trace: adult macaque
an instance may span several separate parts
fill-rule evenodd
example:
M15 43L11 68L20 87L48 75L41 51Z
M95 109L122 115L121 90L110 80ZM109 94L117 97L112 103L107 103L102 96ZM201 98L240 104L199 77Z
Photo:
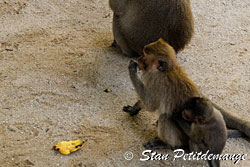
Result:
M227 130L222 114L218 111L213 109L213 105L208 99L197 97L192 98L185 103L183 108L181 112L182 117L175 116L174 118L179 126L183 131L189 138L189 147L190 151L194 152L198 152L202 151L204 154L208 151L214 155L221 154L223 150L226 143L227 137ZM210 167L220 167L220 160L208 160Z
M111 46L119 46L123 54L130 56L137 56L142 54L142 50L144 46L150 43L159 39L160 37L167 41L174 49L176 53L177 52L183 49L189 42L193 34L194 28L194 23L190 5L190 0L159 0L155 1L149 0L109 0L109 4L113 12L113 28L114 42Z
M145 46L143 50L143 55L138 60L138 64L131 60L129 67L129 72L131 80L140 99L135 105L134 107L129 106L123 107L123 111L136 115L143 106L149 111L153 112L157 110L159 111L158 128L158 136L160 140L171 147L178 147L188 145L188 137L171 117L174 111L180 112L185 103L190 99L194 97L199 97L201 93L195 83L191 81L185 71L178 63L176 59L176 55L174 49L162 39L159 40ZM220 110L225 118L227 124L229 124L231 128L237 129L249 136L250 136L250 127L249 123L243 122L229 114L224 110ZM142 79L139 79L137 72L137 66L143 71ZM153 146L159 144L159 140L158 140L147 143L149 144L145 146Z

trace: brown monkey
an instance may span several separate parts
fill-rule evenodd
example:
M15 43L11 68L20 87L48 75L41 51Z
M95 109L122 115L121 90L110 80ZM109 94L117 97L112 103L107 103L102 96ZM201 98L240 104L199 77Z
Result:
M135 107L128 106L124 107L124 111L129 112L135 113L144 106L148 111L154 111L159 110L160 115L158 121L158 136L160 140L172 147L179 147L188 144L188 138L178 126L172 118L173 111L175 110L179 111L181 105L182 107L189 98L199 96L199 91L197 87L187 76L187 75L177 62L175 52L173 48L167 43L163 39L159 39L158 41L152 43L145 46L143 50L144 54L143 56L139 58L138 63L139 69L143 70L142 78L142 82L139 78L137 74L137 63L131 60L129 67L129 71L130 77L137 93L140 99L140 101L136 103ZM147 143L151 146L152 145L159 144L159 140L158 140Z
M197 152L202 151L204 154L208 151L213 154L218 155L216 154L221 154L224 148L227 138L227 131L225 123L222 114L218 111L213 109L213 105L208 99L198 97L192 98L185 103L182 112L182 117L174 117L180 127L183 131L189 138L189 145L190 151ZM220 161L218 160L208 160L210 167L220 167Z
M152 112L158 110L159 112L158 127L158 136L160 140L172 147L180 147L188 144L187 137L172 118L173 111L181 111L181 107L191 98L195 97L199 97L201 93L195 83L191 81L185 71L178 63L176 59L176 55L174 49L167 43L162 38L157 41L146 45L143 50L144 54L138 60L138 64L133 61L130 62L129 69L130 78L140 99L133 107L129 106L124 107L123 110L130 113L132 115L136 115L140 110L143 107ZM220 110L223 114L226 120L231 120L234 124L229 123L231 128L236 128L250 137L250 125L236 119L230 115L226 114L225 110ZM158 140L147 143L146 147L153 146L159 144L159 140ZM137 74L137 66L143 71L142 78L141 81Z
M162 38L168 42L174 49L177 52L183 49L189 42L193 34L194 28L194 23L190 5L190 0L159 0L155 1L149 0L148 1L142 0L109 0L110 7L113 11L113 33L115 41L112 46L118 45L120 48L123 54L130 56L137 56L142 54L142 50L144 46L152 42Z

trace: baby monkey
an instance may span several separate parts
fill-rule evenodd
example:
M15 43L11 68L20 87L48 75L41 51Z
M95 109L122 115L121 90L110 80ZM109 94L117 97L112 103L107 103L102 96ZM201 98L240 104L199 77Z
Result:
M219 111L213 109L213 105L208 99L197 97L193 97L185 103L180 115L176 115L181 112L176 112L174 115L174 119L183 131L189 138L189 147L190 151L202 152L205 153L209 150L210 153L215 154L221 154L225 145L227 138L227 131L225 122L222 115ZM208 160L210 167L220 167L220 161L218 160Z

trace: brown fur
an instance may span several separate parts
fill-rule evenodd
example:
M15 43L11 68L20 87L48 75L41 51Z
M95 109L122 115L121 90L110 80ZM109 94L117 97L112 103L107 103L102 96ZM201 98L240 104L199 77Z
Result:
M225 122L222 115L219 111L213 110L213 105L209 100L202 98L192 98L186 103L185 103L182 114L183 118L177 118L176 120L178 124L185 133L189 138L189 145L190 151L197 152L201 152L205 153L209 150L210 153L217 154L221 154L224 148L227 138L227 131L226 127ZM213 160L209 162L210 166L215 167L221 166L219 160ZM187 122L184 121L191 121L191 125Z
M140 99L133 107L129 106L124 107L123 110L130 113L132 115L136 115L140 110L143 107L152 112L158 110L160 115L158 122L158 137L164 142L172 147L181 146L187 144L187 137L173 120L172 115L174 111L182 111L182 107L190 98L203 96L196 85L188 77L185 71L177 62L174 49L162 39L145 46L143 50L144 55L139 58L138 64L133 61L130 62L129 69L130 78ZM250 136L250 123L240 120L224 110L217 105L212 103L214 107L220 111L224 117L227 125L232 128L239 130L249 136ZM236 131L231 131L228 137L239 137L243 135ZM141 80L137 75L137 65L143 72Z
M174 49L162 39L147 45L143 48L144 55L139 58L137 63L131 60L129 67L129 72L131 80L140 99L134 107L128 106L124 107L123 111L128 112L132 115L137 115L141 108L144 107L149 111L153 112L158 110L160 115L158 122L158 137L164 142L173 147L182 146L187 144L187 137L173 120L172 115L174 111L182 111L182 107L190 98L202 96L202 95L195 83L191 81L182 67L177 62ZM244 133L248 136L250 136L250 123L248 123L236 118L218 106L212 103L214 107L220 111L223 115L227 125ZM137 75L137 65L143 72L141 80ZM235 135L232 132L232 137L240 137L240 132Z
M161 38L168 42L174 49L177 52L183 49L190 41L192 37L194 29L194 23L189 0L159 0L155 1L151 0L109 0L110 6L114 13L113 18L113 32L114 38L118 46L120 47L123 54L130 56L136 56L142 54L143 47L148 44Z
M174 109L178 110L178 107L183 105L190 97L198 96L199 92L198 88L188 77L186 73L182 67L177 62L173 48L161 39L148 45L144 47L145 57L154 56L154 60L152 60L151 64L148 64L148 69L144 72L142 76L142 80L145 86L145 90L149 91L147 99L150 100L145 102L148 106L152 105L152 99L156 99L154 101L162 102L165 98L164 108L167 109L162 111L161 113L171 112L168 114L171 114ZM167 62L167 68L165 72L160 72L156 69L155 65L158 60L162 60ZM148 51L149 48L154 51ZM142 62L138 62L138 66L139 64ZM153 107L148 107L151 108Z
M172 47L161 39L144 47L144 56L138 60L138 66L144 67L146 64L146 68L143 69L142 82L138 77L136 73L136 65L132 62L129 67L130 75L133 84L139 97L142 102L144 107L149 111L154 111L159 110L158 131L158 136L162 141L166 143L172 147L176 147L186 145L188 140L186 136L172 119L172 115L175 110L179 111L181 106L183 106L188 99L199 95L199 91L196 85L190 80L185 72L182 67L180 67L175 57L175 52ZM166 62L166 67L164 72L159 72L158 68L159 68L158 60Z

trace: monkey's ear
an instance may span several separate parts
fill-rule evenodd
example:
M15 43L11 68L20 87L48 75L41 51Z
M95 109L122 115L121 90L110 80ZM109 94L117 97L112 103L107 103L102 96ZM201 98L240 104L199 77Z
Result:
M167 68L167 62L160 60L158 60L158 64L157 69L162 72L165 72Z

